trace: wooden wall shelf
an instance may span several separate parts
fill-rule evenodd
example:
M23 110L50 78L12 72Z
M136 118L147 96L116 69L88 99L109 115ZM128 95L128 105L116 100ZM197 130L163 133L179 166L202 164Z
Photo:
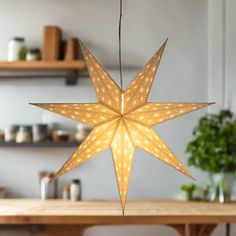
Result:
M81 144L77 142L53 142L47 141L47 142L29 143L17 143L11 142L7 143L3 142L0 142L0 148L4 147L9 148L38 148L36 147L45 148L49 148L54 147L54 148L71 147L77 147Z
M0 62L0 70L80 70L78 71L87 69L86 68L85 62L82 60L77 60L73 61L18 61L12 62L4 61Z
M53 78L57 79L64 78L66 79L66 85L72 85L76 84L78 78L81 77L87 76L86 69L86 65L84 60L75 60L73 61L18 61L12 62L4 61L0 61L0 79L16 79L29 78L33 79L46 78Z

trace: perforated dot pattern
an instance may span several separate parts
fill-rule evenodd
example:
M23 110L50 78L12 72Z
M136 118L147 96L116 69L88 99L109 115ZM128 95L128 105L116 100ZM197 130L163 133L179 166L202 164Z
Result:
M121 90L117 84L113 81L111 77L105 70L97 61L94 57L89 51L83 44L84 43L80 42L81 47L84 57L89 73L94 85L96 94L98 99L101 103L114 110L118 112L120 111L121 99Z
M126 117L137 122L145 125L150 127L166 121L177 117L195 110L200 109L209 105L208 103L145 103L145 104L134 110L128 113Z
M129 178L132 164L134 149L134 145L132 140L129 134L129 132L125 124L123 119L121 119L115 135L111 146L113 158L114 166L116 174L119 191L122 207L124 210L125 206L125 201L128 188Z
M127 113L132 110L146 103L155 75L159 65L166 45L167 40L145 66L140 71L136 76L129 86L125 89L124 94L124 113Z
M99 103L89 104L63 103L65 104L48 103L46 104L35 104L38 106L42 108L61 115L86 124L91 126L95 126L106 122L113 119L117 118L119 115L107 107Z
M89 72L94 85L97 97L99 102L88 104L66 103L62 104L56 103L33 104L45 109L86 124L93 126L93 129L85 140L57 173L56 177L61 175L82 164L100 152L107 148L111 148L119 192L122 209L124 210L135 146L144 150L165 163L190 177L192 175L187 171L168 147L152 129L152 126L192 111L208 106L210 103L151 103L147 102L148 95L165 47L166 41L163 45L146 65L138 74L128 87L122 92L118 85L112 79L109 75L96 60L84 45L80 43Z

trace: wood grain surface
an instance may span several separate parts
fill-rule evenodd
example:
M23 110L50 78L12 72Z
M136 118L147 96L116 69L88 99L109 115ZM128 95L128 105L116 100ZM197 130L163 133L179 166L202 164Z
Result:
M229 222L236 223L236 203L227 204L196 202L159 201L128 201L125 212L125 216L122 216L122 212L118 201L85 201L75 202L59 200L52 200L6 199L2 199L0 202L0 224L92 224L90 225L99 224L182 224L216 224Z

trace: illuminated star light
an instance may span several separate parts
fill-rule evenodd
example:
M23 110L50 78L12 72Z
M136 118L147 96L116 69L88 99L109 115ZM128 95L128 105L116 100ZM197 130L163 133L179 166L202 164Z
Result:
M98 100L98 103L78 104L67 103L63 104L52 103L46 104L33 104L42 108L59 114L74 120L82 122L93 127L91 132L74 153L66 162L56 174L57 177L84 163L98 153L108 148L111 148L120 197L121 205L124 212L130 174L135 147L139 147L170 166L190 177L192 176L183 166L171 151L160 138L152 129L153 126L189 112L208 106L210 103L164 103L146 102L166 44L166 41L162 46L145 66L141 70L134 79L123 92L111 77L96 60L86 47L80 41L80 45L87 65L88 71L93 82Z

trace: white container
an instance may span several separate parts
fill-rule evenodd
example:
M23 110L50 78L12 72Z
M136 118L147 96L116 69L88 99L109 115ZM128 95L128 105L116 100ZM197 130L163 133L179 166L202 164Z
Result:
M17 125L10 125L6 127L5 128L4 137L4 141L7 142L16 142L16 136L19 129L19 126Z
M91 131L91 128L87 126L80 124L79 124L76 126L77 130L75 136L75 140L80 143L81 142L85 140L85 139Z
M41 181L41 187L40 185L41 189L41 199L45 200L46 199L50 198L51 197L50 194L50 178L47 176L46 176L42 178Z
M49 199L56 198L56 182L51 182L52 178L53 178L53 174L49 173L48 174L42 177L40 181L41 181L40 183L40 187L41 199L46 200L44 199Z
M70 200L75 201L81 200L80 199L81 193L81 189L80 180L76 179L74 179L71 184L70 187Z
M40 60L40 50L38 49L32 49L28 50L28 51L26 55L26 60L29 61L35 61Z
M25 60L26 54L26 47L24 38L16 37L15 37L9 41L8 46L8 57L7 55L8 61L12 61Z

